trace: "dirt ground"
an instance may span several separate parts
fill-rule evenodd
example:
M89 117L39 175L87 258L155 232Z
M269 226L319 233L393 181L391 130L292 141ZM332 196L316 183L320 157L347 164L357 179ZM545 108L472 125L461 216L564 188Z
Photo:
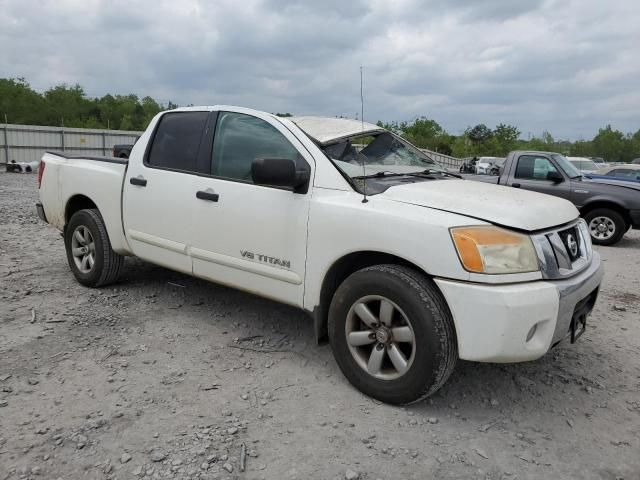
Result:
M227 479L378 479L640 479L640 231L630 232L617 247L597 248L605 260L606 273L599 300L586 332L576 345L562 344L538 361L512 365L459 363L447 385L431 399L408 408L391 407L369 399L351 387L339 371L328 347L315 345L311 319L295 309L166 270L135 259L127 259L125 273L117 285L93 291L77 284L69 270L60 233L36 219L34 204L37 198L36 176L0 173L0 480L24 478L61 479L130 479L134 478ZM244 447L247 467L242 473L240 461Z

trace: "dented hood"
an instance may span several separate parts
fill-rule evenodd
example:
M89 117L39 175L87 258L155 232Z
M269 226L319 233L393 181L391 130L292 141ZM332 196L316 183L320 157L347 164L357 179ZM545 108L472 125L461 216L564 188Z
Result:
M395 201L437 209L471 217L499 225L527 231L541 230L567 223L576 219L580 214L571 202L552 196L514 188L478 182L462 180L437 180L393 186L379 196Z

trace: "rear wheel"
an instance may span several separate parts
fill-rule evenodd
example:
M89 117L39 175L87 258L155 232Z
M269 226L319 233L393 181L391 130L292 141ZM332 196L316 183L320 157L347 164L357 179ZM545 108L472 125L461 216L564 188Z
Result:
M335 293L329 312L329 334L333 353L342 372L353 385L367 395L390 404L406 404L418 401L437 391L449 377L457 361L457 344L450 312L442 296L433 283L425 276L409 268L395 265L381 265L364 269L354 273L343 282Z
M608 246L617 243L622 237L627 230L627 226L625 221L621 214L614 210L606 208L595 209L587 213L584 217L587 223L593 244Z
M71 269L78 282L88 287L98 287L115 282L119 277L124 261L124 257L116 253L112 249L102 217L96 209L85 209L77 212L72 216L65 230L65 244L68 262Z

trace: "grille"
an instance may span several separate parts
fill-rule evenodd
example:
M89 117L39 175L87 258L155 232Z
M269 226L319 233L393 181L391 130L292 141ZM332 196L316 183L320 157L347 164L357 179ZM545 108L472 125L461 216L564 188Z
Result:
M591 260L592 253L590 237L585 223L581 218L577 223L565 228L543 232L533 236L534 243L542 268L543 277L551 279L565 278L576 274L588 266Z
M577 227L573 227L568 229L557 232L565 248L566 253L568 254L571 261L572 262L576 261L582 254L580 233Z

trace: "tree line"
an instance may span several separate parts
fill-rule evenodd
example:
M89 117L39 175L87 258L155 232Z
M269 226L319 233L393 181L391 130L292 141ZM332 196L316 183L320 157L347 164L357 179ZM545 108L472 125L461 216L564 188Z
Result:
M175 103L162 104L147 95L141 99L136 95L115 95L107 94L99 98L89 98L81 85L57 85L41 93L34 90L24 78L0 79L0 121L19 124L89 128L108 128L116 130L144 130L152 118L160 111L177 107ZM608 161L628 161L640 156L640 129L634 133L624 133L608 125L600 129L593 139L576 141L556 140L548 131L527 140L521 139L521 131L515 126L502 123L492 129L483 124L469 127L460 135L450 135L435 120L421 117L409 122L377 123L399 134L420 147L461 158L475 156L505 156L509 151L518 149L554 151L573 156L601 157ZM277 113L281 116L291 116L291 113Z
M82 87L77 84L72 86L64 85L55 86L42 93L35 91L24 78L12 79L0 79L0 121L17 124L90 128L121 130L143 130L159 111L178 107L175 103L162 104L147 95L141 99L136 95L105 95L99 98L89 98Z
M419 147L460 158L476 156L492 156L503 157L512 150L530 150L558 152L568 156L600 157L608 161L628 161L640 157L640 129L633 133L624 133L607 125L599 130L592 140L580 140L573 142L565 140L556 140L548 131L527 140L520 138L522 132L515 126L501 123L492 129L483 124L467 128L462 134L457 136L449 134L434 120L424 117L420 117L411 122L399 122L385 123L378 121L378 125L396 132Z

